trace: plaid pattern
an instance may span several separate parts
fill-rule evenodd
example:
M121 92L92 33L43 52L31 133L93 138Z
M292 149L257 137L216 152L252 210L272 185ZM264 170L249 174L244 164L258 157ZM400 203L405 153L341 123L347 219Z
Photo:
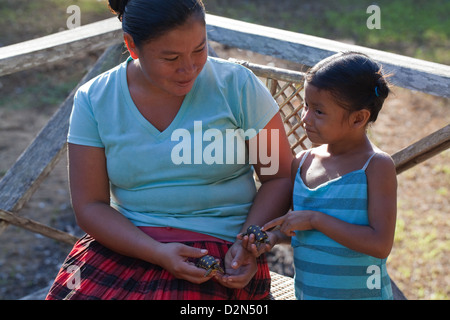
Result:
M230 299L245 300L265 299L268 295L270 288L270 275L265 255L258 257L258 270L255 276L244 289L231 289L224 287L213 279L202 284L195 284L188 281L175 278L170 273L158 266L141 260L128 257L117 253L103 246L88 235L84 235L75 245L62 266L46 298L48 300L78 299L125 300L222 300ZM210 254L216 257L224 257L231 243L207 241L197 242L183 242L188 245L199 248L206 248Z

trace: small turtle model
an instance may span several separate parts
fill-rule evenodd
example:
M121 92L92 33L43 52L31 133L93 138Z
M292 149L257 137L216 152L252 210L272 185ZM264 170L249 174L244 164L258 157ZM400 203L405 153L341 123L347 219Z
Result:
M267 233L261 230L261 228L257 225L252 225L248 227L246 233L243 233L242 236L246 236L245 235L249 236L253 233L255 237L255 241L258 245L262 243L269 243L269 241Z
M199 261L197 262L196 266L204 269L207 270L204 276L207 277L212 271L216 271L216 270L221 272L224 273L224 270L220 267L220 262L216 260L213 256L209 255L204 255L206 256L201 257Z

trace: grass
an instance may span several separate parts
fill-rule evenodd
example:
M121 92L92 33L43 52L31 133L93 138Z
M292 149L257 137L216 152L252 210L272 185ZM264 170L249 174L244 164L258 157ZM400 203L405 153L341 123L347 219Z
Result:
M66 11L68 6L73 5L78 5L81 10L81 25L87 24L97 20L104 19L111 16L106 6L106 0L45 0L39 1L17 0L12 1L4 0L0 0L0 45L7 45L54 33L67 29L66 22L70 15Z
M83 74L79 72L73 74L68 78L63 81L58 82L56 78L49 77L48 78L44 72L38 72L32 76L36 81L25 83L16 87L10 91L5 90L1 90L0 101L0 106L6 109L12 110L16 110L29 108L33 108L42 110L50 106L55 106L60 104L68 95L76 85ZM4 78L9 81L17 77L29 76L30 72L23 72L18 75L7 76Z
M8 45L58 32L67 29L66 21L71 14L66 12L68 6L74 4L79 6L81 10L81 25L107 18L112 17L106 5L106 1L90 0L54 0L36 1L18 0L12 1L0 0L0 45ZM46 66L38 69L22 72L0 78L0 107L12 110L28 108L35 108L42 109L55 106L61 103L75 86L84 74L85 68L74 68L71 72L59 70L50 77Z
M446 300L450 298L448 268L448 260L450 248L450 237L448 231L450 227L448 220L448 188L450 184L450 175L447 164L450 159L450 149L436 157L405 172L398 176L399 184L398 207L396 230L394 246L388 261L388 266L391 277L406 288L408 288L409 298L418 299L433 299Z

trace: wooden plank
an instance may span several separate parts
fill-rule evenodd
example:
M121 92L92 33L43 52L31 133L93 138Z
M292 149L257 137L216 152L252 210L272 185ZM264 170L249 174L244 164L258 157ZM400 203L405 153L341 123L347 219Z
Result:
M0 76L24 70L41 65L51 63L78 56L82 53L92 51L104 50L112 45L123 41L121 25L120 21L115 17L76 28L60 32L39 38L0 48Z
M78 238L75 236L57 229L48 226L39 222L35 221L31 219L25 218L4 210L0 209L0 219L17 226L32 232L38 233L49 238L69 244L74 245Z
M450 66L412 58L396 54L312 36L268 27L217 16L207 15L206 20L209 40L218 42L230 46L253 51L262 54L291 61L308 66L312 66L324 58L341 51L359 51L367 54L381 63L386 71L394 74L391 79L392 83L398 86L439 96L450 97Z
M252 63L248 61L235 59L230 57L228 60L234 63L240 64L251 70L256 75L260 77L274 79L289 82L299 83L303 83L304 79L305 73L291 70L282 68L272 67L256 64Z
M399 151L392 155L396 168L398 174L422 162L447 149L450 147L450 124L427 136L407 147Z
M394 74L391 79L393 83L398 86L439 96L450 97L450 66L412 58L382 51L298 33L268 27L227 18L206 14L208 39L230 46L244 49L309 66L313 65L322 59L337 52L351 50L360 51L365 53L382 63L386 71ZM117 42L122 42L121 25L117 18L113 17L95 23L14 45L0 48L0 76L6 74L46 63L53 62L77 55L81 52L96 50L103 48Z
M69 118L72 108L74 94L79 86L101 73L115 66L122 61L125 57L122 53L123 46L119 44L110 48L104 53L86 76L81 80L79 84L62 104L44 128L40 132L35 139L23 153L0 181L0 209L14 213L20 210L24 204L32 195L42 181L54 167L62 154L65 152L66 140L69 122ZM6 226L6 223L0 222L0 234Z

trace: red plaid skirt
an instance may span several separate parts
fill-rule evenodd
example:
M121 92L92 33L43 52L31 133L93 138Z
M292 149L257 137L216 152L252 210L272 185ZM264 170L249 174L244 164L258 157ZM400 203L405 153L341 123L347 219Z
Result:
M96 241L90 235L85 235L76 243L63 264L46 298L48 300L78 299L125 300L225 300L229 299L244 300L255 300L267 298L270 290L270 274L265 256L261 255L258 259L258 271L248 285L242 289L233 289L227 288L218 283L214 278L202 284L195 284L185 280L178 279L161 267L142 260L129 257L119 254L105 247ZM222 266L225 255L232 243L218 239L218 241L183 241L186 245L207 249L209 254L221 258Z

